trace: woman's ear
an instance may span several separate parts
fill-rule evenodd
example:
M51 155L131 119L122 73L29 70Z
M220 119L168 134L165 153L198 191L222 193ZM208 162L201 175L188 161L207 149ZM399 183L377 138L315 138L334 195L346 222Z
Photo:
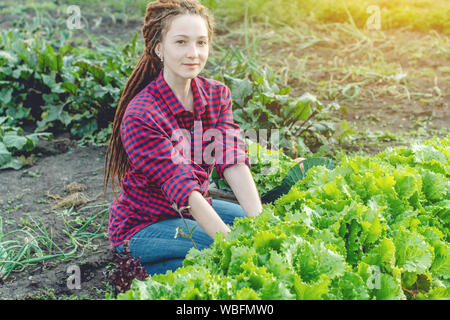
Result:
M156 45L154 51L155 49L155 53L160 59L162 58L161 49L161 42L158 42Z

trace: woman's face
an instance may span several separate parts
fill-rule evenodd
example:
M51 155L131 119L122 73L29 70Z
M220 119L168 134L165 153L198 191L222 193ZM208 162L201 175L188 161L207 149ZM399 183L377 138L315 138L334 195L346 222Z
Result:
M209 52L208 31L206 24L203 18L197 15L181 15L175 17L172 21L167 32L163 37L162 42L158 43L155 49L157 55L163 58L165 76L169 77L173 80L185 80L195 78L201 71L204 67L207 61Z

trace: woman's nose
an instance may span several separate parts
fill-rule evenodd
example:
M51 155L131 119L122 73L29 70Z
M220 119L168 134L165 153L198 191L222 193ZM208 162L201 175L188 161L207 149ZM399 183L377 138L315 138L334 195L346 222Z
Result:
M195 44L192 44L188 46L187 53L188 57L197 57L198 55L198 49L197 49Z

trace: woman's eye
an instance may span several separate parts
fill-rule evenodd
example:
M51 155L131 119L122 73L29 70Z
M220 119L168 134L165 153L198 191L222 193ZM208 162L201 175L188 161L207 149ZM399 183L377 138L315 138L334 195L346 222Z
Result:
M207 44L207 42L205 41L199 41L198 44L202 46L208 45ZM184 40L179 40L175 42L178 44L183 44L187 42Z

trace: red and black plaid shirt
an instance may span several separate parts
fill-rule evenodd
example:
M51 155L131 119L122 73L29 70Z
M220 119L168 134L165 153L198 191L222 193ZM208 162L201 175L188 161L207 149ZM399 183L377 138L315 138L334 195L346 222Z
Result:
M225 169L237 163L244 162L250 168L245 142L241 139L239 126L233 122L231 91L226 85L218 81L198 76L191 81L194 105L194 113L185 109L165 81L162 69L157 78L149 84L129 102L121 124L121 136L123 145L127 153L130 168L122 180L122 191L109 207L109 236L112 246L117 246L147 226L161 220L179 216L178 212L172 208L172 203L180 208L188 205L188 198L192 191L196 190L203 194L208 202L213 203L207 193L209 188L209 178L214 166L222 179ZM188 209L182 215L189 217ZM215 151L220 152L216 157ZM187 136L192 137L190 142Z

